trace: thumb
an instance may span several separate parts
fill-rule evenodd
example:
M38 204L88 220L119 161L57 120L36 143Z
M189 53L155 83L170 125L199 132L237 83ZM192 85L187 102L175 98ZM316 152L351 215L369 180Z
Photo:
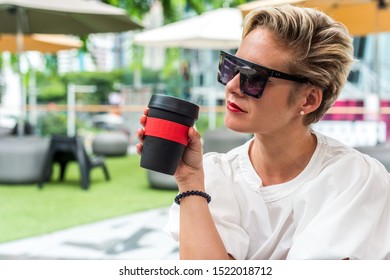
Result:
M194 147L199 146L200 150L201 148L201 136L199 132L193 127L190 127L188 133L189 141L189 145L193 146Z

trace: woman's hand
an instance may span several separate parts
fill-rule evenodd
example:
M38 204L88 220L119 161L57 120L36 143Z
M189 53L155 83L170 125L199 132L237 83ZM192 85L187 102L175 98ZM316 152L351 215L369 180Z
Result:
M191 127L188 132L189 140L190 138L188 145L185 150L181 160L177 169L174 175L178 185L180 192L183 192L191 190L197 190L204 191L204 178L203 161L201 139L199 132L193 127Z

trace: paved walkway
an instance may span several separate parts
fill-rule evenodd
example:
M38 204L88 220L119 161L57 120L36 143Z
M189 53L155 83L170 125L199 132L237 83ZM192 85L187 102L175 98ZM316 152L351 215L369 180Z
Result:
M0 243L0 259L21 259L25 260L34 259L99 259L150 260L178 259L178 248L176 243L162 230L168 218L168 208L163 208L107 220L64 230L42 236L35 237L4 243Z

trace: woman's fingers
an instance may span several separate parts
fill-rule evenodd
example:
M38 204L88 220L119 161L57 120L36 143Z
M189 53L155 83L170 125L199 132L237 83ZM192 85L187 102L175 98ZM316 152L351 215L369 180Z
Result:
M142 153L143 144L139 143L137 143L136 146L136 151L138 155L141 155Z
M149 108L145 108L143 112L144 114L145 115L141 115L139 119L139 122L142 127L137 130L137 137L142 147L144 136L144 128L146 124L147 120L147 116L149 112Z
M137 154L141 155L143 147L144 135L145 132L144 129L145 126L147 121L147 116L149 112L149 108L145 108L143 112L144 114L140 116L139 122L142 127L142 128L137 129L137 136L139 143L136 144L136 150Z
M137 131L137 136L139 143L136 144L136 150L137 154L141 155L143 146L144 133L144 129L143 128L139 128Z
M141 115L139 119L139 123L144 127L146 124L147 119L147 115Z
M137 135L138 141L142 144L143 144L144 136L145 131L144 130L143 128L138 128L137 131Z
M201 152L201 138L200 134L194 127L190 127L188 133L189 138L190 140L190 144L192 149L198 151L196 152Z

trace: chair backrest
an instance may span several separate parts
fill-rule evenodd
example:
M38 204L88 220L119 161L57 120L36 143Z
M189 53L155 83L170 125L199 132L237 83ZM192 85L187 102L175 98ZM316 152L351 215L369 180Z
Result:
M89 166L91 166L91 161L88 154L87 153L84 144L81 137L76 137L77 152L79 153L79 158L86 161L84 162Z
M51 139L51 144L57 149L55 150L64 151L69 151L76 147L76 137L71 137L59 135L53 135Z
M54 135L51 140L51 145L52 153L54 153L54 159L58 161L65 161L74 160L78 161L82 164L90 165L90 161L81 138L76 136L72 137L65 136L59 135Z

